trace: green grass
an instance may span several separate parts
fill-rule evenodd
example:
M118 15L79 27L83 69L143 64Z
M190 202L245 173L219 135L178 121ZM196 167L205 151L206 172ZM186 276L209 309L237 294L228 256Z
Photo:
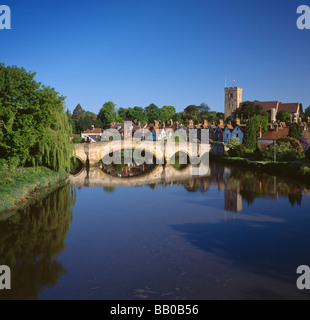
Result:
M285 176L285 177L303 181L310 184L310 164L303 161L287 162L262 161L253 161L248 159L236 157L230 157L225 155L223 156L213 156L212 158L216 161L243 167L253 169L257 171L279 176Z
M0 169L0 213L4 211L9 211L17 209L19 207L43 192L46 192L49 188L54 186L65 180L68 175L64 172L56 172L44 167L39 167L37 168L22 168L11 170L6 170Z

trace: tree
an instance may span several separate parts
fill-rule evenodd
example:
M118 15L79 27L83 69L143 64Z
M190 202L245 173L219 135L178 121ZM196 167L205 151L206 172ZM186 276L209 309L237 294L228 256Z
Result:
M186 107L182 113L182 118L185 124L188 124L189 120L193 120L195 124L196 123L197 123L199 119L199 110L198 106L194 105L190 105Z
M75 134L77 133L76 128L76 122L72 117L72 115L69 109L68 108L66 112L68 120L68 121L72 128L72 133Z
M75 108L72 114L72 118L77 122L83 117L85 112L79 103Z
M134 118L138 121L143 122L147 122L148 120L147 116L143 108L141 107L135 106L133 109Z
M93 125L100 128L100 123L102 126L100 119L98 122L97 117L93 112L87 111L84 114L77 123L77 127L79 128L79 132L83 132L88 129Z
M291 124L289 128L289 137L296 138L294 139L299 139L303 134L303 129L301 125L297 123L293 123L295 124Z
M118 112L119 117L121 117L123 121L125 120L127 116L126 115L127 109L122 107L120 107L117 112Z
M305 109L304 114L306 117L310 117L310 106L309 106Z
M276 120L280 122L286 122L290 120L290 118L291 114L286 110L281 110L277 113L276 118Z
M69 137L72 132L64 106L64 97L53 89L35 81L35 73L28 72L23 68L19 68L15 66L5 68L4 64L0 64L0 157L12 167L23 166L33 166L42 165L58 171L65 170L70 171L70 160L73 155L73 145L70 141Z
M255 120L256 124L256 131L259 132L259 128L261 125L262 129L263 134L264 133L268 131L269 119L266 115L254 115L252 118Z
M103 126L103 130L104 129L110 128L110 125L111 123L116 121L117 119L117 114L115 110L116 105L113 102L109 101L105 103L100 110L98 116L98 118L101 122Z
M179 123L179 125L182 121L182 117L181 113L176 113L172 118L175 123Z
M163 106L160 110L160 119L162 122L166 122L171 119L172 119L176 112L175 108L172 106Z
M160 109L153 103L147 107L145 108L145 112L147 116L148 120L150 123L154 123L155 121L159 120L160 114Z
M246 101L241 104L240 108L236 109L233 113L234 116L239 118L244 121L246 121L252 117L256 115L261 115L268 116L268 114L264 111L262 106L257 103L257 102Z
M198 108L199 112L199 121L202 122L208 118L208 115L210 111L210 107L204 102L200 104Z
M250 118L245 129L245 131L243 141L244 146L248 149L254 150L256 149L258 144L257 139L257 126L256 122L254 118Z

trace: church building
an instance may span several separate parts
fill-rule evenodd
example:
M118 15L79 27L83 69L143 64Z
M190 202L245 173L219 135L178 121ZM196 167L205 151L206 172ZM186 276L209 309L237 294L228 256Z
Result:
M293 103L284 103L277 101L259 101L255 100L256 103L262 106L263 110L270 115L271 122L276 122L276 116L279 111L284 110L288 111L291 115L291 122L298 122L300 118L301 113L303 112L302 108L302 104L297 102ZM236 109L240 108L243 101L242 99L243 89L238 87L225 87L225 119L229 118Z

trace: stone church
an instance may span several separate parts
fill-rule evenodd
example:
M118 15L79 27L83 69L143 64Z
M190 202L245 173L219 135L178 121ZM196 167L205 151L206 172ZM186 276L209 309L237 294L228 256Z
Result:
M270 115L271 122L276 122L276 116L279 111L284 110L288 111L291 115L291 122L298 122L302 112L302 104L297 102L293 103L284 103L277 101L259 101L255 100L256 103L262 106L264 111L269 113ZM240 107L243 101L242 100L243 89L239 87L225 87L225 119L229 118L236 109Z

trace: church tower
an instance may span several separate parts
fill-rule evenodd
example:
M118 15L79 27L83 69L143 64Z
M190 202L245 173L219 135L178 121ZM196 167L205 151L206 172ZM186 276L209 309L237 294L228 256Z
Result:
M243 89L238 87L225 87L225 119L226 119L238 108L239 108L242 102L242 97Z

